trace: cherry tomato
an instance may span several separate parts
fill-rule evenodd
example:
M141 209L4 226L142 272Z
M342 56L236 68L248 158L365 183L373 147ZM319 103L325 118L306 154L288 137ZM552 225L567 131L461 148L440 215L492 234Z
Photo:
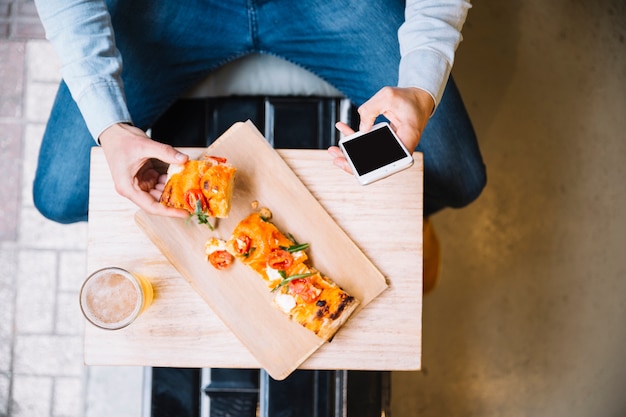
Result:
M211 253L208 258L209 261L216 269L221 270L228 268L232 264L234 259L232 255L228 252L224 250L219 250Z
M277 270L285 270L289 268L293 263L293 258L292 254L285 250L281 249L273 249L269 255L267 263L270 268Z
M235 240L233 245L236 252L241 255L245 255L245 254L249 253L251 246L252 240L249 236L245 235L239 235Z
M288 283L289 287L289 292L295 294L299 295L305 303L312 303L316 301L319 297L321 293L321 290L313 285L313 284L309 279L305 278L295 279Z
M185 192L184 197L186 203L191 212L196 212L197 202L200 201L201 203L202 211L205 212L207 211L207 205L205 197L200 189L192 189Z

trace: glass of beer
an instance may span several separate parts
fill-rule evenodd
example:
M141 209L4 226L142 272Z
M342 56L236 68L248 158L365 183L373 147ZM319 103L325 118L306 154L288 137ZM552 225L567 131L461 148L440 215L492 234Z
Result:
M153 296L153 290L149 280L117 267L107 267L99 270L90 275L83 284L80 293L80 304L83 314L88 321L99 328L110 330L122 329L130 324L151 304Z

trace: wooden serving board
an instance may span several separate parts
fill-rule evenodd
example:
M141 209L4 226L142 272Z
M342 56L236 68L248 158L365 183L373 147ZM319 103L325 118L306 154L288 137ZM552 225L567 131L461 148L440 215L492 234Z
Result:
M274 379L284 379L326 342L299 325L292 322L271 304L272 296L265 284L256 274L237 261L228 270L218 271L207 262L204 250L205 243L211 236L226 240L238 222L252 211L251 202L256 201L273 212L272 222L283 232L293 234L297 241L311 244L308 250L311 265L325 273L360 302L359 310L364 308L387 288L386 278L339 226L280 156L251 123L236 123L208 148L210 154L227 158L237 169L231 212L228 218L217 220L215 231L211 231L207 226L181 219L156 216L140 211L134 216L138 225L171 263ZM186 149L192 158L197 157L198 149Z
M306 369L417 370L421 368L422 324L422 197L423 155L414 152L415 163L411 168L365 187L359 185L354 178L335 167L325 150L277 149L280 155L332 217L387 278L389 287L350 320L330 343L324 344L298 368ZM123 267L150 280L156 293L153 303L132 325L117 331L106 331L86 323L84 331L84 362L91 366L109 366L113 365L197 368L260 368L259 362L163 255L135 222L137 207L116 192L105 156L100 147L93 147L91 157L87 259L87 274L107 266Z

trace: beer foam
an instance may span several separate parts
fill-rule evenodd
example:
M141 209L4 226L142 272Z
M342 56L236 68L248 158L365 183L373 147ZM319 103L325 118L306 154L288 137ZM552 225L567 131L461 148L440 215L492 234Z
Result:
M136 285L127 277L117 272L106 271L89 280L83 291L84 310L91 320L104 327L127 324L140 307L141 298L138 292L139 290Z

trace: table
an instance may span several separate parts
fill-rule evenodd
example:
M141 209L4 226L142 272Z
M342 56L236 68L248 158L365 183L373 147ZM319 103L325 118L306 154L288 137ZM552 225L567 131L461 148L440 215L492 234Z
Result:
M364 187L356 185L356 179L333 168L325 150L277 150L280 155L331 216L387 278L390 287L351 319L330 343L325 344L299 366L303 369L416 370L421 368L422 291L422 266L423 160L421 154L415 153L415 163L411 168L379 182ZM87 325L85 331L84 359L87 365L131 365L165 367L186 367L259 368L259 363L170 264L135 223L136 206L115 192L102 149L94 148L91 155L90 204L88 232L87 268L89 273L106 266L120 266L149 278L155 290L155 300L136 322L124 329L110 332Z

